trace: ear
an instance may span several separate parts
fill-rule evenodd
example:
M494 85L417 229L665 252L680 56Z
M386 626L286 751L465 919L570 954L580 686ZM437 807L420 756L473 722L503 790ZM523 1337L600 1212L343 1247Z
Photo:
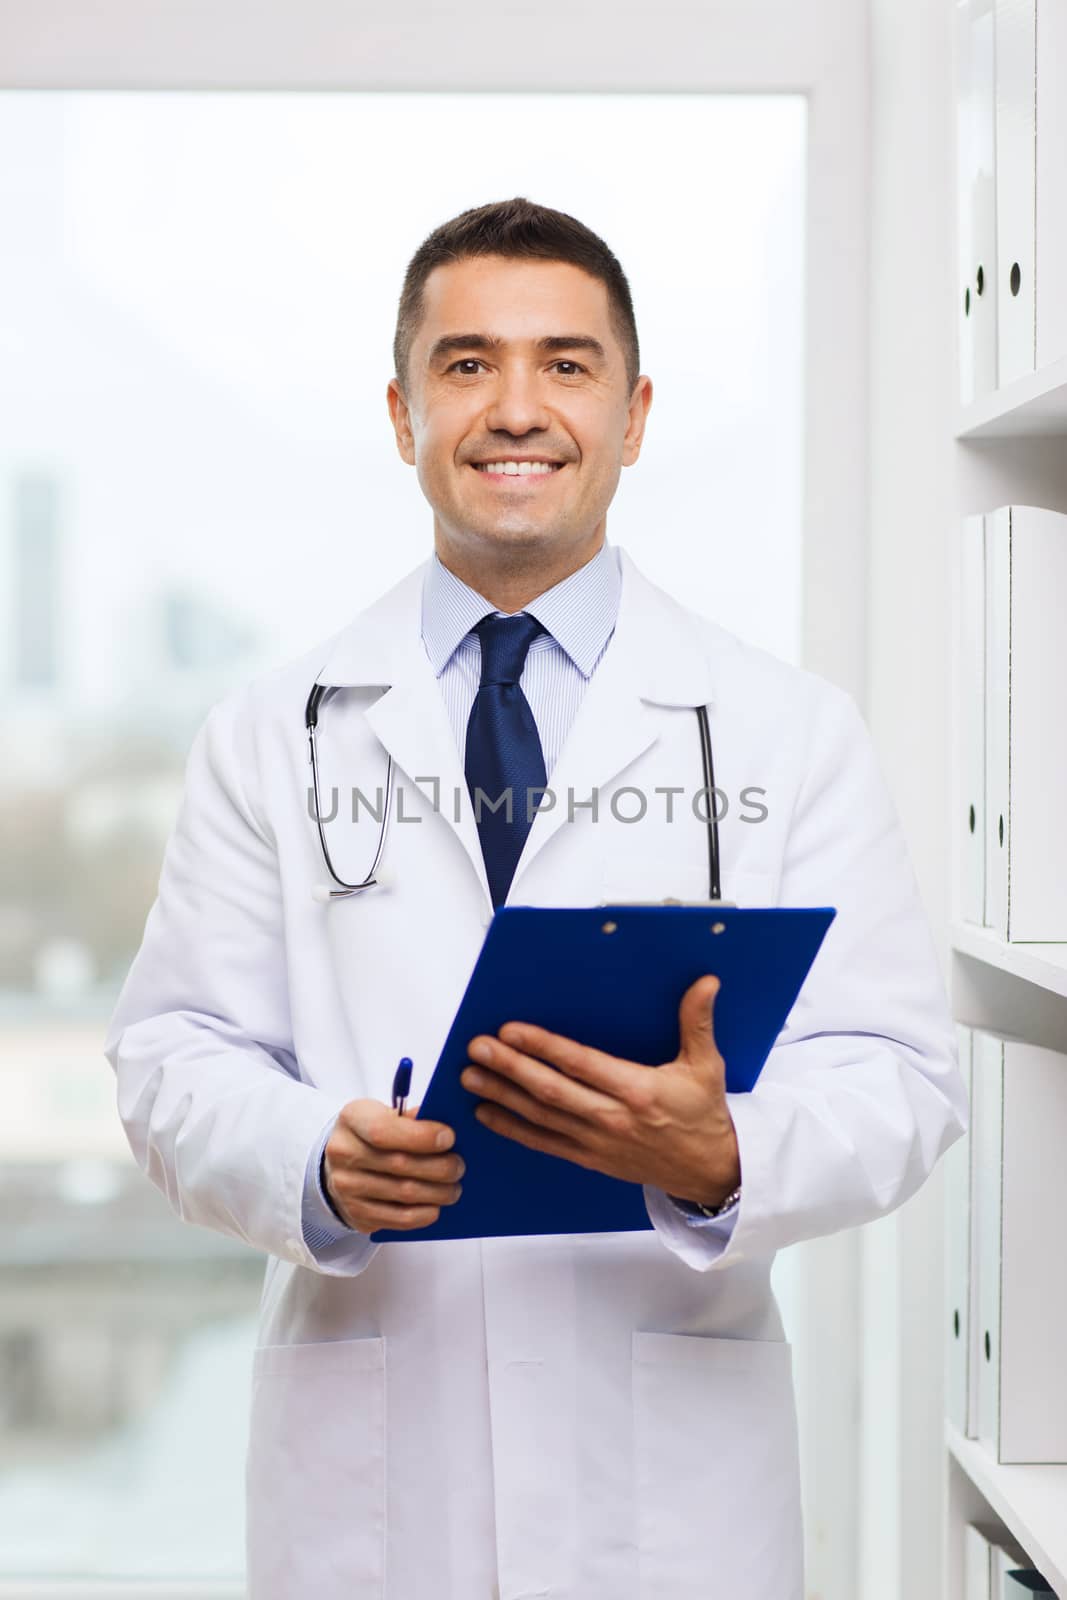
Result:
M415 465L415 452L414 437L410 420L410 411L398 381L394 376L389 382L387 389L387 402L391 420L395 430L398 450L403 460L410 465Z
M638 379L629 403L629 421L623 443L622 464L626 466L634 464L638 458L643 438L647 414L652 402L652 382L649 377L642 375Z

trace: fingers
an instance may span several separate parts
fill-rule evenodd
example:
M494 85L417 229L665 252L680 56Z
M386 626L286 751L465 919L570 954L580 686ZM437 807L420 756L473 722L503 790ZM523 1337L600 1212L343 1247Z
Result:
M423 1176L396 1174L369 1169L349 1152L337 1163L331 1159L327 1145L326 1185L330 1196L346 1221L359 1231L370 1232L383 1227L410 1230L428 1226L437 1220L442 1206L455 1204L463 1193L461 1184L454 1181L430 1181ZM452 1171L462 1164L458 1158L441 1158L434 1166ZM421 1171L417 1158L397 1153L395 1159L414 1165L416 1174Z
M478 1093L476 1077L482 1067L487 1084L495 1074L512 1082L549 1110L588 1120L608 1111L620 1095L618 1086L627 1073L642 1070L604 1055L603 1060L614 1064L615 1092L604 1093L590 1087L590 1074L587 1065L579 1075L562 1065L546 1064L567 1055L573 1062L577 1055L601 1056L600 1052L590 1051L572 1041L562 1040L568 1049L542 1054L532 1037L543 1035L547 1039L560 1038L521 1024L522 1036L532 1036L528 1052L498 1038L477 1037L470 1045L484 1047L485 1054L480 1060L476 1058L461 1074L461 1083ZM504 1030L512 1040L519 1025L507 1024Z
M544 1128L532 1125L496 1105L481 1105L476 1110L475 1117L494 1132L502 1135L526 1147L560 1157L580 1166L588 1167L593 1164L593 1157L574 1141Z
M334 1186L339 1188L350 1206L365 1200L382 1201L401 1207L419 1205L430 1205L439 1207L456 1203L462 1192L462 1184L427 1182L415 1177L399 1178L361 1170L334 1177Z
M720 988L720 980L713 974L705 974L687 988L679 1005L680 1056L695 1065L717 1065L721 1062L715 1040L713 1015L715 1001Z
M461 1075L461 1082L468 1091L483 1100L500 1104L527 1122L572 1138L578 1137L585 1123L561 1107L580 1095L588 1099L588 1091L578 1089L552 1068L528 1061L516 1052L510 1052L517 1059L508 1066L510 1077L483 1070L466 1068ZM523 1085L534 1085L529 1093Z
M693 982L686 990L682 997L681 1008L695 1019L710 1021L713 1015L715 1000L721 986L720 980L716 974L704 974Z
M486 1064L496 1066L496 1056L502 1041L505 1051L509 1046L518 1053L560 1069L567 1079L615 1098L622 1098L622 1092L635 1069L634 1064L532 1024L509 1021L500 1028L498 1038L482 1035L470 1041L472 1046L478 1043L490 1046L494 1059Z
M401 1117L390 1107L372 1100L352 1101L342 1109L339 1118L364 1143L380 1150L401 1150L416 1154L428 1154L450 1149L454 1143L454 1131L445 1124L428 1120L419 1122L406 1112Z
M446 1135L446 1145L454 1143L454 1131L439 1123L413 1121L377 1101L352 1101L342 1109L325 1146L325 1180L330 1197L349 1226L367 1234L379 1228L413 1230L429 1226L438 1218L441 1207L458 1201L465 1164L457 1152L441 1153L437 1146L440 1135Z
M366 1145L349 1135L349 1141L343 1145L338 1141L336 1157L332 1148L330 1156L345 1165L357 1165L360 1169L399 1178L410 1178L424 1181L448 1184L458 1182L463 1176L466 1169L462 1156L452 1153L441 1156L424 1156L398 1151L382 1151Z
M392 1231L413 1231L431 1226L438 1220L440 1213L439 1208L431 1206L402 1207L379 1201L365 1200L351 1210L341 1207L343 1213L350 1226L360 1233L370 1234L380 1229L388 1229Z

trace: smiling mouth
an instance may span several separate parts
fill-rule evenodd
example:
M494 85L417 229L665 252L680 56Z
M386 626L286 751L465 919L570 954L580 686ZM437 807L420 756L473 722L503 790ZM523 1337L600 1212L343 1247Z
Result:
M553 464L538 464L537 470L515 471L489 471L481 464L469 463L479 476L492 484L513 489L517 486L532 487L539 486L549 481L564 469L565 463Z

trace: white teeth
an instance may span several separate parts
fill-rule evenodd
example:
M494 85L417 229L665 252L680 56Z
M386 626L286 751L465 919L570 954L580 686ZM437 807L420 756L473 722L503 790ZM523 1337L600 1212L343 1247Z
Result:
M500 474L511 475L545 475L556 471L557 467L551 463L510 461L495 463L481 463L475 464L478 470Z

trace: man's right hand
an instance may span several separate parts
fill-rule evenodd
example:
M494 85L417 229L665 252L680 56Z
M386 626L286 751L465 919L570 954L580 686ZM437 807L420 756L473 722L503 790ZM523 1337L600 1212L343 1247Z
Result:
M325 1146L324 1181L334 1205L350 1227L367 1235L379 1229L410 1231L430 1226L438 1219L441 1206L455 1203L462 1191L459 1182L466 1168L461 1156L450 1152L455 1138L453 1129L440 1122L414 1120L419 1107L408 1108L402 1115L379 1101L356 1100L343 1107Z

